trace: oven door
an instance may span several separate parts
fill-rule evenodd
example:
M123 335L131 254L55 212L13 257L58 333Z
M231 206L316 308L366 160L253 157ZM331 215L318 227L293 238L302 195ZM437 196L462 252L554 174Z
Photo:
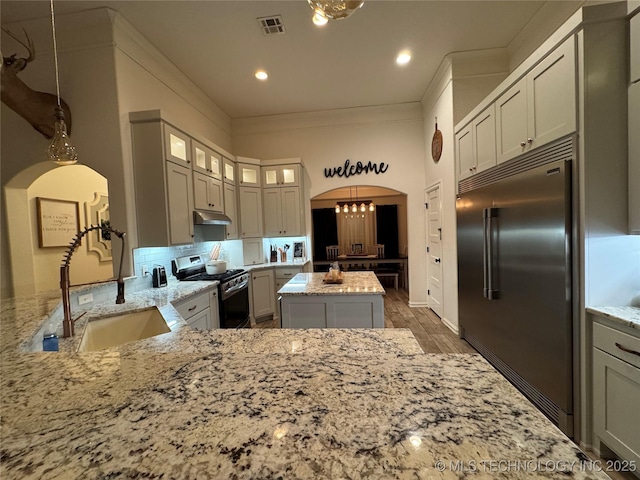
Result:
M233 287L220 295L220 328L250 328L250 321L248 285L248 280Z

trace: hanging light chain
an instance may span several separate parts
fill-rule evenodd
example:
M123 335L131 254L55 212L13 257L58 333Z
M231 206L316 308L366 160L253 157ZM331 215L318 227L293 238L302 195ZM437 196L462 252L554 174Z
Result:
M56 83L57 103L59 108L61 106L60 95L59 81L58 68L57 45L56 38L55 19L54 12L54 4L53 0L50 0L51 12L52 35L53 39L53 51L54 55L55 75Z

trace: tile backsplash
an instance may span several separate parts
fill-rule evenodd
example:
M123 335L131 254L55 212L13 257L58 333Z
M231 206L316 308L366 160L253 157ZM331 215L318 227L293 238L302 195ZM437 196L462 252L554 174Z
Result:
M242 240L230 240L220 242L212 241L172 247L155 247L134 249L133 253L134 269L136 278L127 283L127 287L131 287L132 291L150 287L152 282L151 272L155 266L161 266L165 267L168 278L172 279L171 266L171 260L177 257L192 255L202 255L208 258L209 253L217 243L221 244L219 259L228 261L228 268L237 268L242 266ZM142 275L143 265L150 274L145 276Z

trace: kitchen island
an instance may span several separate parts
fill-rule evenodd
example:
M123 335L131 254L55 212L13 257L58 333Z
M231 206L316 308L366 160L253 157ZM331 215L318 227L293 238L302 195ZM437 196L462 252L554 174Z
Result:
M217 330L207 332L190 330L166 302L202 287L179 285L163 294L152 290L127 296L127 308L139 308L141 303L157 301L164 315L173 316L172 332L135 343L94 353L52 352L25 352L20 350L58 302L58 293L2 301L0 405L2 413L0 479L46 479L163 478L180 479L388 479L447 479L470 475L479 478L607 479L600 469L607 466L595 464L478 354L424 354L408 329Z
M280 297L281 328L384 328L384 307L383 296L385 291L373 271L361 271L359 272L341 272L341 283L325 283L325 273L299 273L277 292Z

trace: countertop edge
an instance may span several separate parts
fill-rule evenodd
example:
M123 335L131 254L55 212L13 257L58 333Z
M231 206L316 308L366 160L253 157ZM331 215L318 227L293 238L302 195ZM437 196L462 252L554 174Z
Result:
M595 307L587 307L586 311L591 314L603 316L611 320L629 327L640 331L640 307L628 306L599 306Z

